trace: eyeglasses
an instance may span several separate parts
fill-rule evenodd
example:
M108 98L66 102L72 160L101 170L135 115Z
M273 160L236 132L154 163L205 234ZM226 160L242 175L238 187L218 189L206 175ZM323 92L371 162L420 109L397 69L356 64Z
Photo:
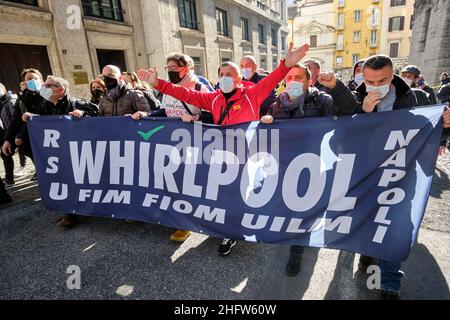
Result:
M170 66L166 66L165 69L165 71L181 71L186 67Z
M51 87L58 88L58 86L54 84L44 84L43 87L50 88Z

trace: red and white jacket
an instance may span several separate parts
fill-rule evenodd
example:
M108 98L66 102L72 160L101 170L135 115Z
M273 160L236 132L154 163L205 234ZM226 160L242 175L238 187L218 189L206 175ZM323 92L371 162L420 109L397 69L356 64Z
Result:
M271 73L265 78L258 83L249 87L239 86L236 92L228 101L234 101L233 105L221 125L230 125L259 120L259 109L264 101L276 87L278 83L282 81L290 69L285 66L284 60L282 60L278 68ZM186 103L196 106L204 110L211 112L215 123L217 124L221 115L225 110L227 106L227 102L221 90L216 90L216 92L201 92L184 88L160 79L156 88L159 91Z

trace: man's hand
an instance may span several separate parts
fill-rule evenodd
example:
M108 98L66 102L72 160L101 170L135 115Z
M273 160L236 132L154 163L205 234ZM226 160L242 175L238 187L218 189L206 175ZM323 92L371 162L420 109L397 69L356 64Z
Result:
M144 70L146 69L141 69L137 72L139 79L147 83L154 88L156 88L158 84L158 76L157 72L156 67L155 67Z
M5 141L2 147L2 151L4 155L8 156L12 154L12 147L10 143L11 142Z
M75 109L74 111L70 112L69 111L69 115L76 118L80 118L84 117L85 113L85 112L81 110Z
M294 48L294 44L291 42L289 46L289 48L285 58L285 65L288 69L292 67L302 60L306 55L308 51L310 46L307 44L304 45L299 48Z
M31 114L32 113L26 112L22 115L22 119L24 122L28 122L33 115Z
M28 88L27 85L28 84L24 81L23 80L20 84L20 88L22 92L23 91Z
M323 72L325 73L320 73L318 76L317 81L324 86L330 89L334 89L336 87L337 83L337 79L335 74L333 73L335 72Z
M381 101L379 92L372 91L371 93L370 91L364 100L363 107L364 112L369 113L373 112L375 108L379 103Z
M274 119L272 115L266 115L262 117L261 117L260 121L264 124L272 124L274 120Z
M445 128L450 128L450 109L446 109L443 114L444 129Z
M181 117L182 121L185 122L192 122L199 121L200 115L195 115L183 114Z
M133 120L139 120L143 118L147 117L150 115L146 112L138 111L132 115L131 116Z

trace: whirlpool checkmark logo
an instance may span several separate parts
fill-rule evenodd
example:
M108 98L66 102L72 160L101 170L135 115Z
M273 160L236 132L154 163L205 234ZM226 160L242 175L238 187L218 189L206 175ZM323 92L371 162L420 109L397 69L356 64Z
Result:
M165 128L165 126L163 125L146 132L140 131L136 132L146 141L150 140L150 138L158 132Z

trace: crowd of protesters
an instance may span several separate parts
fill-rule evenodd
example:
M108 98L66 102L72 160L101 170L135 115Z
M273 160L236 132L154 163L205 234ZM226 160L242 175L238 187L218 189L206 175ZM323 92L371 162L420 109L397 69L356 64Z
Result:
M323 72L320 62L313 60L300 61L306 56L309 46L294 48L291 43L286 56L272 73L261 72L254 56L244 56L239 63L223 62L218 71L218 78L211 81L195 74L193 58L181 53L171 53L166 58L167 80L160 79L155 68L123 72L117 66L106 65L99 76L90 83L90 101L70 96L69 81L56 76L43 77L39 70L30 68L23 71L17 93L12 92L16 88L6 88L0 82L0 119L1 155L5 169L5 180L0 179L0 206L12 201L6 190L15 184L14 178L23 175L27 159L34 161L26 123L34 115L68 115L75 117L131 116L135 120L147 117L173 117L185 122L199 121L219 125L229 125L258 120L269 126L276 119L303 118L337 116L377 112L390 112L400 109L450 102L450 78L446 72L441 75L441 83L436 94L423 77L419 67L410 65L396 73L391 59L383 55L376 55L357 62L354 67L351 81L346 84L334 72ZM398 299L402 275L400 263L379 260L382 278L382 299ZM295 276L300 272L304 248L299 246L292 246L285 272L288 276ZM71 228L80 222L77 214L68 214L57 221L58 227ZM236 244L235 240L223 238L218 249L219 256L227 256ZM176 242L183 242L190 236L190 230L175 230L170 239ZM363 271L374 262L374 258L361 256L359 266ZM440 153L444 153L447 146L448 129L443 130ZM450 128L450 110L443 113L444 128ZM20 167L15 173L13 155L19 153Z

